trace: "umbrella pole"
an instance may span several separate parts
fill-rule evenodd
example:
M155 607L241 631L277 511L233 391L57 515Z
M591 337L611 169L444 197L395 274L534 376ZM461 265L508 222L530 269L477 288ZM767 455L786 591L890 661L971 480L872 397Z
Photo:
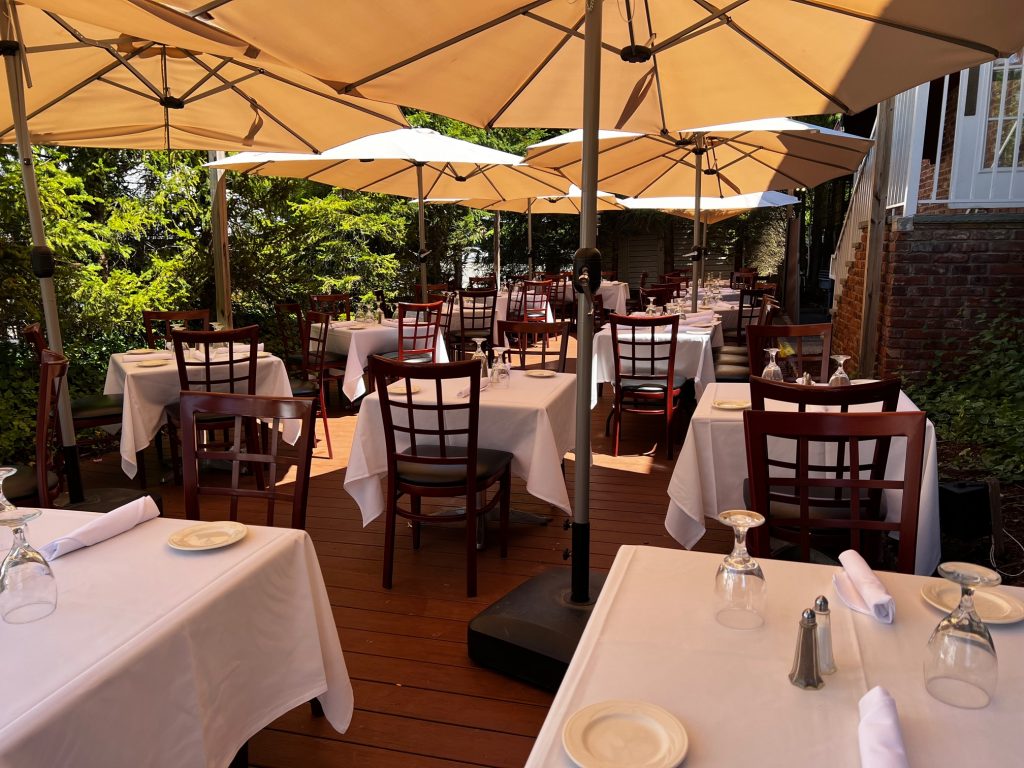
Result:
M702 142L702 138L698 135L696 139L697 144L694 150L695 166L695 190L693 248L697 258L692 264L691 274L692 284L691 311L696 312L698 308L698 297L700 285L699 278L703 271L703 240L701 234L702 227L701 220L701 198L702 168L703 155L705 151Z
M231 281L226 198L226 173L220 168L208 168L211 203L211 233L215 286L215 308L218 321L228 328L232 327ZM224 159L225 151L208 151L208 161L213 162Z
M418 257L420 262L421 294L421 302L428 303L428 283L426 259L426 241L423 176L423 163L416 163L418 198L418 227L419 249Z
M47 245L25 109L21 46L9 32L11 25L6 2L0 5L0 19L3 23L0 33L4 39L0 41L0 54L4 58L12 112L32 240L31 258L33 271L39 280L45 326L49 347L59 353L63 352L58 310L52 278L54 271L53 251ZM73 420L71 412L67 376L60 392L58 407L66 477L71 503L78 503L84 500Z
M527 274L532 277L533 271L533 256L532 233L532 199L527 200Z
M495 211L494 235L493 240L493 267L495 278L495 287L500 289L501 261L501 224L500 211Z

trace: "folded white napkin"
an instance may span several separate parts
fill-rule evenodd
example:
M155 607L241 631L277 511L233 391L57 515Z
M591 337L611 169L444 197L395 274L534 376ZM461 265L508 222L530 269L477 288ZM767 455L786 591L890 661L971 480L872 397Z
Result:
M125 355L124 359L128 362L136 362L144 360L159 359L164 359L169 360L173 358L173 353L166 351L155 350L149 353Z
M46 559L50 561L83 547L90 546L123 533L146 521L159 515L159 511L151 496L146 496L128 503L96 518L71 532L52 541L39 549Z
M235 344L233 349L235 357L244 356L249 353L249 345L245 344ZM225 347L215 348L211 356L212 357L228 357L228 349ZM264 345L262 342L257 345L257 351L264 351Z
M706 323L714 320L714 312L709 310L704 312L688 313L686 314L685 318L680 317L680 325L692 325L698 323Z
M844 604L852 610L871 616L883 623L893 623L895 616L895 602L882 583L875 575L861 555L853 550L848 550L840 554L839 559L845 570L834 574L833 580L836 592Z
M456 393L459 398L468 398L470 394L471 385L468 385ZM480 391L483 391L487 389L489 385L489 379L482 377L480 381Z
M861 764L862 768L910 768L900 727L898 712L893 698L885 688L877 686L865 694L859 701L860 722L858 732Z

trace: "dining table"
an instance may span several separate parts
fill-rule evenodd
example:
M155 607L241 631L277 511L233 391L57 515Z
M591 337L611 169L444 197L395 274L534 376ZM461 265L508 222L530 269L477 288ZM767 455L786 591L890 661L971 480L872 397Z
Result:
M527 762L528 768L575 767L563 743L612 753L638 731L651 736L644 741L652 753L669 730L646 720L634 702L661 707L682 726L686 768L705 766L812 767L856 768L862 765L858 739L859 699L876 686L883 686L895 700L906 753L912 766L1007 766L1019 764L1024 751L1024 623L988 625L998 654L998 685L992 702L984 709L958 709L932 698L924 686L923 667L928 637L947 611L934 608L922 595L927 588L949 586L943 579L882 572L875 572L895 602L895 621L889 625L846 608L834 593L833 577L841 567L761 559L767 590L763 626L747 630L731 629L716 622L713 599L715 576L722 555L625 544L618 552ZM823 676L824 687L807 691L789 683L801 612L811 607L819 594L829 599L832 643L837 672ZM1006 586L995 588L1019 602L1024 600L1024 589ZM584 708L604 702L602 721ZM599 763L606 766L636 766L640 759Z
M573 448L575 437L576 378L574 374L512 370L508 389L489 386L481 391L478 428L478 447L503 450L513 454L512 473L525 481L528 494L570 514L571 508L561 464L565 453ZM372 392L361 403L343 488L356 500L361 512L363 524L367 525L385 511L385 495L380 481L387 477L388 465L379 392ZM468 379L450 379L442 382L443 399L456 398L468 385ZM432 384L412 396L414 403L437 403L436 393ZM396 448L400 451L408 448L409 443L405 433L397 433ZM427 411L417 411L417 421L427 418ZM404 394L395 396L404 404Z
M750 404L749 384L719 382L705 387L690 421L688 432L668 485L669 501L665 526L674 539L687 548L694 546L706 532L705 520L727 510L748 508L744 496L744 485L747 475L745 431L742 416L744 404ZM932 574L940 558L940 538L937 451L934 426L929 419L926 429L921 484L915 569L918 574ZM886 473L887 478L902 477L905 455L905 442L895 439L890 448ZM886 491L885 507L889 521L898 520L900 491ZM920 409L901 391L897 411L915 411ZM796 404L766 401L766 409L797 410ZM850 411L879 410L880 404L850 407ZM810 411L839 411L838 407L809 407Z
M630 296L630 287L628 282L620 281L612 281L602 280L595 294L601 296L605 310L612 313L623 315L627 313L627 302ZM570 285L570 293L572 289Z
M181 390L180 380L173 352L162 350L138 350L110 355L103 394L123 394L124 402L120 427L120 453L122 470L129 477L135 477L138 470L137 454L149 446L167 420L166 407L178 402ZM281 359L268 352L260 351L257 358L256 395L277 397L292 397L292 392L286 367ZM299 420L284 420L282 436L291 445L298 440L301 426Z
M26 625L0 623L0 645L4 652L4 682L0 699L0 766L99 766L117 768L202 766L224 768L252 735L289 710L318 697L330 727L344 733L353 715L353 694L330 603L310 536L300 530L247 526L243 539L223 548L189 551L172 548L168 540L196 522L156 517L114 537L64 555L50 562L59 592L54 613ZM101 516L88 512L48 509L28 524L28 540L36 548ZM11 531L0 527L0 550L10 547Z
M346 397L353 402L367 393L368 387L365 372L371 355L398 351L399 340L399 321L395 319L385 319L380 323L357 321L333 321L329 327L326 343L326 350L345 357L345 363L342 390ZM439 334L436 350L436 362L449 362L446 347Z
M497 294L494 311L495 313L492 337L492 344L496 346L505 346L498 334L498 322L508 320L509 313L510 293L508 288L501 288ZM457 297L452 306L452 313L450 331L457 332L461 329L460 301ZM554 322L554 314L549 302L546 314L546 322ZM518 292L515 298L518 302Z

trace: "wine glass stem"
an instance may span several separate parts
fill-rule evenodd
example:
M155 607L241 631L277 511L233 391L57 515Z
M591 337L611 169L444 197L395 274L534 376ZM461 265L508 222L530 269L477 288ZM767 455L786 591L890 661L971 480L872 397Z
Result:
M734 547L732 553L732 557L739 559L746 559L749 555L746 545L746 541L747 527L737 526L733 528L734 534Z
M974 594L974 588L965 584L961 584L961 599L957 611L957 615L968 615L974 611L974 604L973 600Z

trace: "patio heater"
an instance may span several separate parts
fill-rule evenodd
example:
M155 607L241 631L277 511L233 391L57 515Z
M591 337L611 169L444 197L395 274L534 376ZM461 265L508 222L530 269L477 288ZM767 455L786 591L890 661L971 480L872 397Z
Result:
M586 12L584 55L583 119L584 123L580 247L575 254L573 286L577 296L576 442L574 513L571 524L571 570L552 569L530 579L481 612L469 624L467 641L469 657L479 664L549 691L557 691L591 614L596 596L604 582L604 574L590 573L590 542L589 501L591 422L590 403L593 320L592 294L601 282L601 256L596 247L597 223L597 142L599 115L601 35L601 2L590 4Z

